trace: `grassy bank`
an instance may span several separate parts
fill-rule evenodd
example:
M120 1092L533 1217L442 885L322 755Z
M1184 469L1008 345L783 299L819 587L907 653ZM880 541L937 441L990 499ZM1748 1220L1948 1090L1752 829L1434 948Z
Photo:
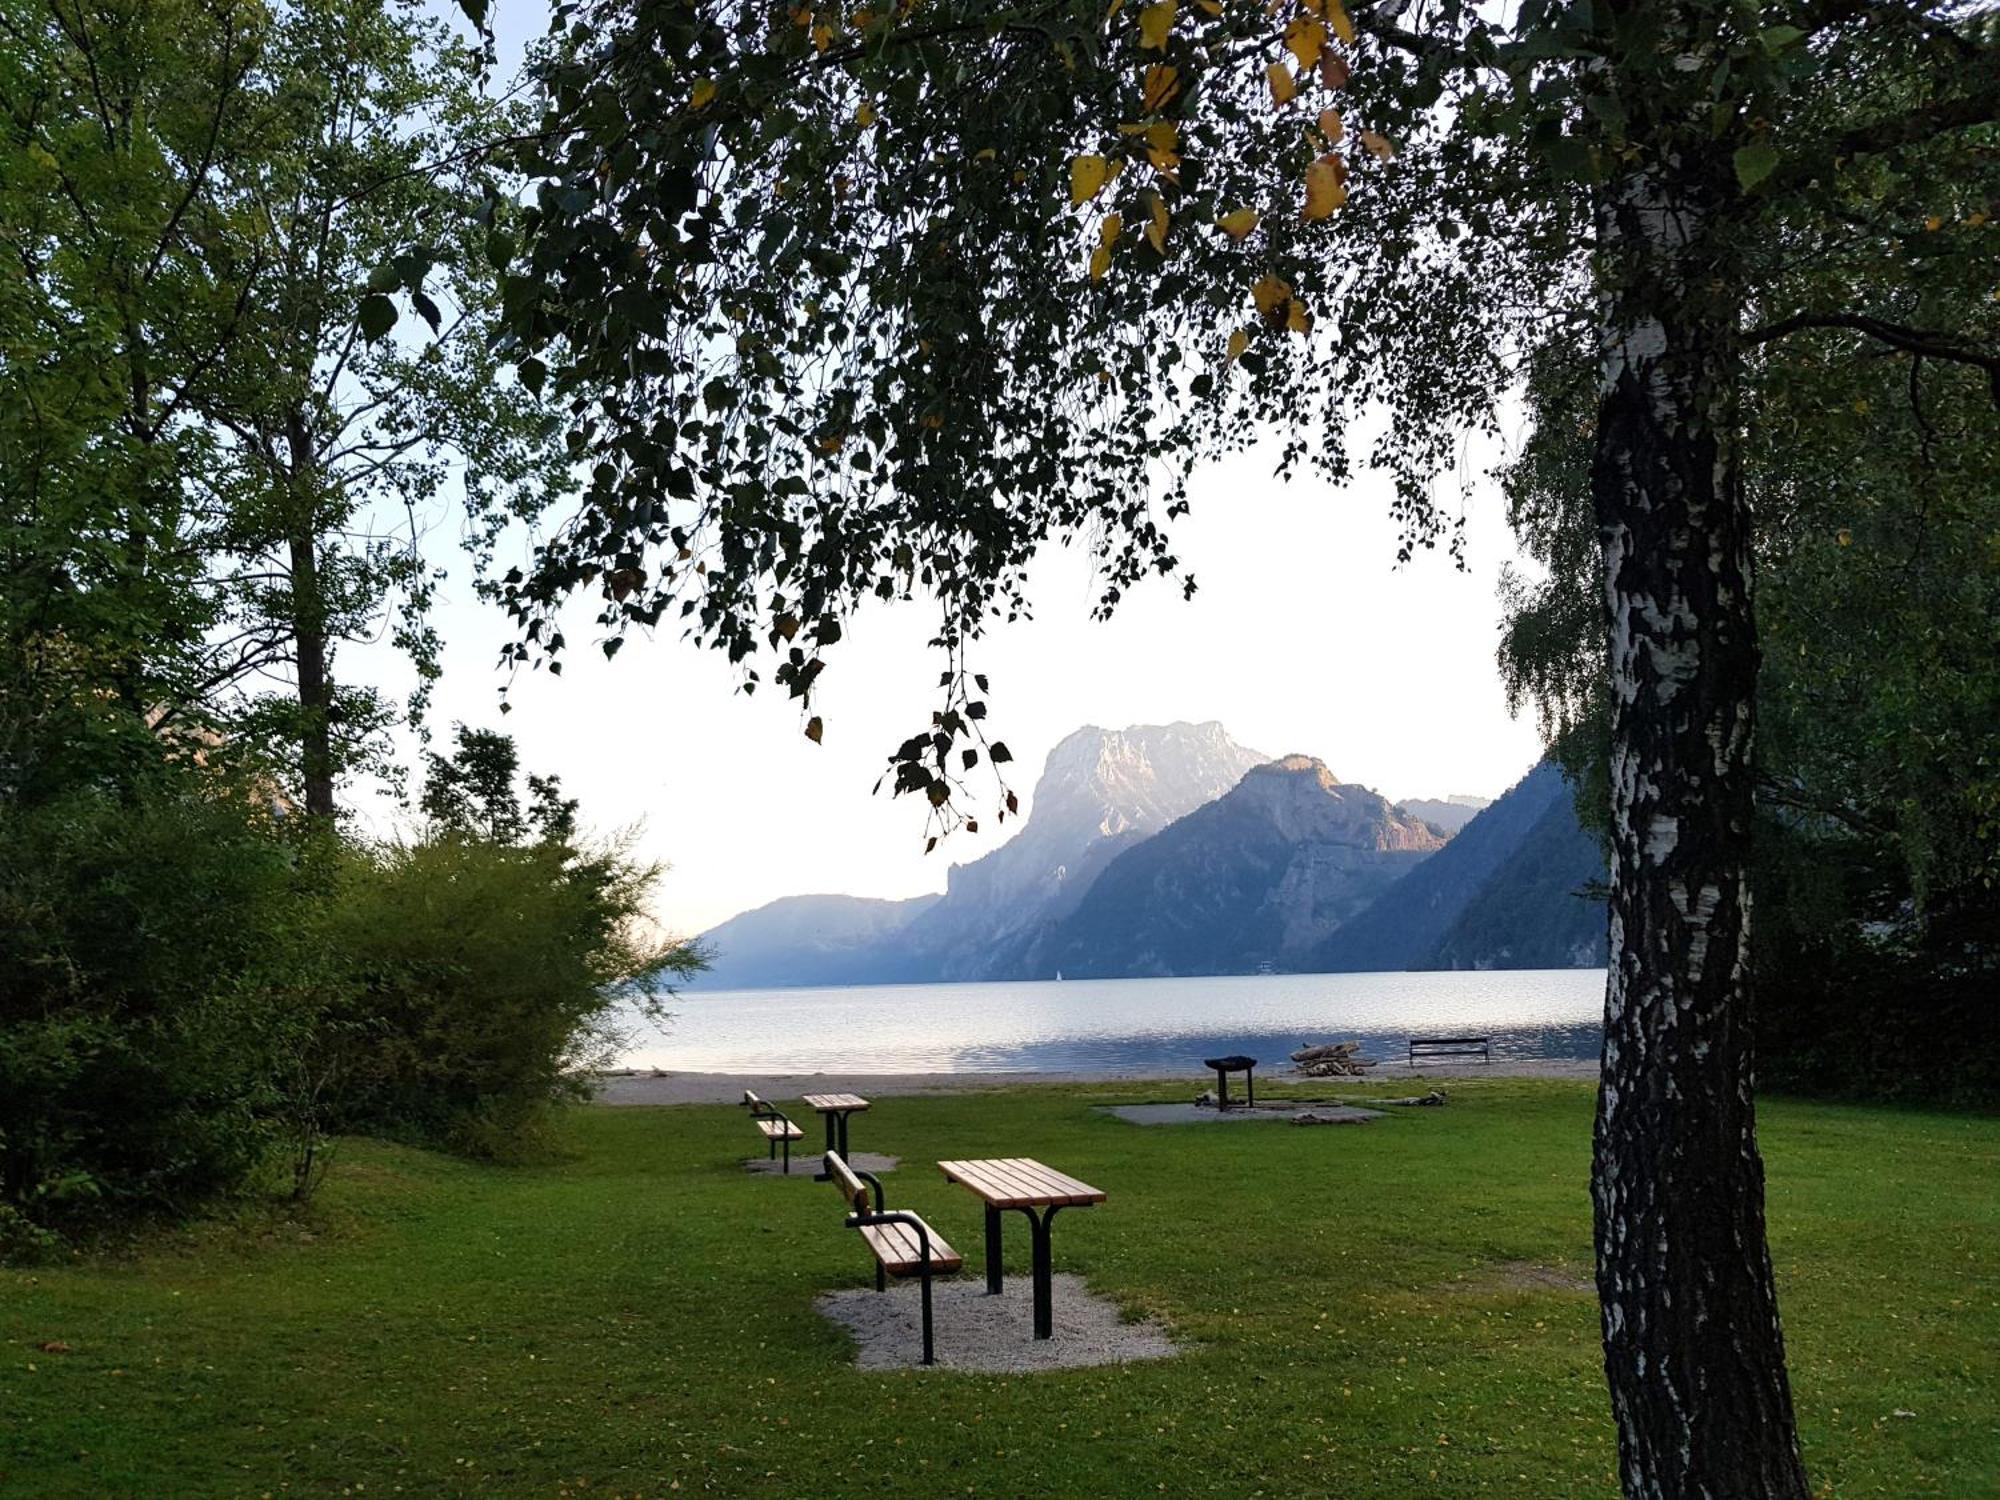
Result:
M922 1211L979 1265L976 1205L928 1168L940 1156L1035 1155L1108 1189L1109 1204L1058 1222L1056 1264L1174 1329L1190 1350L1166 1363L1025 1377L853 1373L844 1341L811 1308L818 1290L867 1284L869 1261L827 1186L746 1176L753 1132L739 1109L578 1110L567 1124L574 1159L547 1168L488 1169L369 1142L347 1142L309 1221L208 1226L119 1260L0 1273L0 1495L27 1496L305 1494L851 1494L1610 1495L1615 1487L1589 1279L1588 1087L1500 1080L1455 1088L1452 1104L1355 1128L1129 1127L1087 1106L1148 1091L1105 1085L887 1101L855 1124L854 1147L903 1156L890 1197ZM2000 1120L1775 1102L1764 1109L1773 1239L1809 1464L1837 1496L2000 1495ZM1010 1224L1009 1261L1025 1275L1025 1237Z

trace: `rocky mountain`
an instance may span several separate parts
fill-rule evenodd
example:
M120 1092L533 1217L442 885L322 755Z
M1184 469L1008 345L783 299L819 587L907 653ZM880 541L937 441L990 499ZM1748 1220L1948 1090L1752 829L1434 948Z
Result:
M1341 783L1320 760L1296 754L1252 769L1226 794L1116 855L1071 912L1037 949L1029 972L1035 976L1108 977L1255 972L1261 965L1300 969L1329 936L1445 843L1433 828L1362 786Z
M1599 967L1608 960L1607 914L1602 892L1608 871L1600 842L1578 824L1570 796L1564 795L1550 804L1520 842L1462 909L1437 945L1412 966L1421 969Z
M995 979L1025 976L1039 942L1073 908L1116 854L1223 794L1268 757L1236 744L1219 723L1177 723L1108 730L1089 725L1067 736L1049 753L1018 834L978 860L950 868L946 892L913 903L869 902L861 898L788 898L726 922L703 937L718 958L702 987Z
M1430 823L1447 836L1454 835L1481 811L1490 805L1492 799L1464 794L1454 794L1442 799L1410 799L1396 805L1400 810L1414 815Z
M1602 906L1570 899L1569 891L1603 877L1603 856L1577 825L1570 790L1555 766L1544 762L1466 824L1438 854L1385 891L1368 911L1333 933L1312 955L1311 968L1330 972L1473 966L1536 967L1567 965L1565 941L1603 922ZM1512 908L1512 920L1552 934L1528 944L1502 941L1499 915Z
M802 895L782 898L732 918L703 935L700 941L712 956L711 967L695 981L701 989L740 989L892 982L895 954L889 940L942 897L935 893L900 901L842 895Z
M1072 911L1118 854L1228 791L1251 768L1269 758L1236 744L1219 722L1105 729L1088 725L1065 738L1050 752L1031 798L1026 821L1015 838L976 861L950 869L945 897L909 925L900 941L942 980L1023 978L1048 930Z

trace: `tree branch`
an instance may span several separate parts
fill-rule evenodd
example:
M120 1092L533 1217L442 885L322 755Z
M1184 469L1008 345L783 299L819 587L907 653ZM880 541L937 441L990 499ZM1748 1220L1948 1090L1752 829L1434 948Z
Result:
M1744 336L1745 343L1755 345L1773 342L1801 330L1813 328L1843 329L1858 332L1896 349L1923 358L1970 366L1987 372L1995 405L2000 407L2000 352L1990 352L1955 340L1948 334L1911 328L1863 314L1845 313L1801 313L1749 331Z

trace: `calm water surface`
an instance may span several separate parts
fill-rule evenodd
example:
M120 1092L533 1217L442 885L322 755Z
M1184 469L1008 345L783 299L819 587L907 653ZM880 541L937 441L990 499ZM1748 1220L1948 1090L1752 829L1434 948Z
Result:
M639 1028L624 1060L626 1066L713 1072L953 1072L1181 1070L1204 1057L1242 1051L1274 1065L1301 1044L1360 1039L1368 1056L1401 1058L1410 1035L1490 1034L1496 1058L1595 1058L1600 1045L1603 970L1436 972L884 986L709 992L675 997L666 1029Z

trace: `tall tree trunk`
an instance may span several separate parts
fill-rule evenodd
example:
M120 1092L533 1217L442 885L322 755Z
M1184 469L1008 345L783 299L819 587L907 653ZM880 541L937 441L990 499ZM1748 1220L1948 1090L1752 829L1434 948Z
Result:
M1765 1228L1764 1184L1752 1103L1749 936L1753 704L1759 658L1751 596L1751 529L1741 488L1735 401L1739 286L1715 226L1734 184L1671 157L1668 170L1627 179L1600 207L1600 246L1616 273L1605 278L1603 381L1591 482L1604 559L1613 704L1610 955L1593 1181L1601 1327L1627 1497L1806 1497Z
M317 564L317 476L311 442L302 415L294 411L287 423L290 497L287 538L297 694L300 708L301 771L307 816L332 819L336 812L334 766L331 738L332 687L329 670L325 599Z

